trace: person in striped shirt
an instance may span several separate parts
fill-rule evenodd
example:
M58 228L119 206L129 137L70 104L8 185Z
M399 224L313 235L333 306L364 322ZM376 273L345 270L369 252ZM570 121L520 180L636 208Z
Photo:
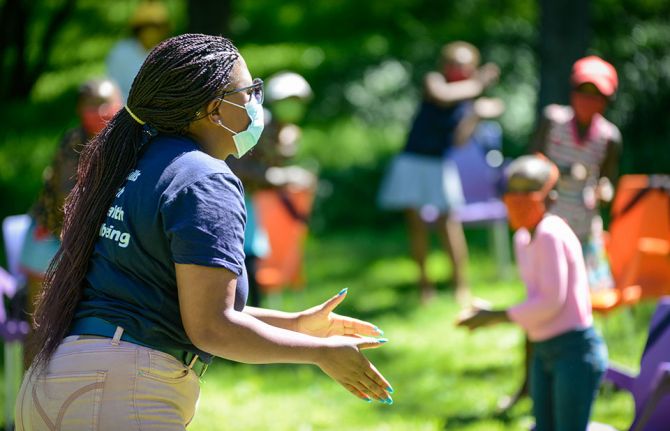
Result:
M618 172L618 165L622 142L620 130L603 116L617 89L618 83L617 72L611 64L595 56L588 56L574 63L571 76L570 106L550 105L546 107L532 146L534 151L542 153L557 165L561 174L557 185L558 199L553 208L553 213L566 220L582 244L590 287L592 291L613 287L613 280L605 252L602 236L602 220L599 214L599 202L610 202L613 196L613 188Z

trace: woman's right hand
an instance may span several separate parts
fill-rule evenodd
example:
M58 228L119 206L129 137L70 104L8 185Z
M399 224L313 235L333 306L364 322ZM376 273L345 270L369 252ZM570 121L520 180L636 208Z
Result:
M383 403L392 404L393 400L389 394L394 391L389 383L366 357L359 350L379 347L388 340L365 337L356 338L345 336L333 336L325 339L326 345L321 356L317 362L322 371L342 385L346 389L354 395L364 400L369 401L376 399Z

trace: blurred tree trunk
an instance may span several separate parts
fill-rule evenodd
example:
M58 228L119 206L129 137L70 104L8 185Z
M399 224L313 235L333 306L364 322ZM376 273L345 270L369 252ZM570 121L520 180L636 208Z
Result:
M70 16L76 5L76 0L66 0L51 14L41 38L37 44L37 52L31 56L28 49L30 33L33 29L31 21L35 16L35 2L28 0L7 0L0 11L0 70L2 74L0 78L0 95L11 100L26 98L41 75L46 69L53 46L58 34ZM31 57L36 59L31 62Z
M540 88L539 92L537 110L541 113L542 108L551 103L567 104L569 100L571 67L574 62L585 55L590 43L590 0L540 0L540 36L539 47L540 71Z
M222 35L228 37L230 28L229 24L232 8L233 0L188 0L188 16L189 18L188 31L194 33L202 33L212 35Z

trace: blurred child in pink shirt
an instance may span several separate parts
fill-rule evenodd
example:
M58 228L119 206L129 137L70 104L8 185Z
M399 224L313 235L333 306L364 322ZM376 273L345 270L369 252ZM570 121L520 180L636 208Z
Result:
M586 430L599 383L607 364L607 351L604 343L593 327L589 289L582 249L579 240L565 221L547 210L556 198L554 189L559 175L557 167L542 156L523 156L512 163L507 170L508 190L504 198L511 226L516 232L514 238L516 258L521 277L527 288L527 300L506 310L490 310L474 307L458 323L471 329L502 322L515 322L524 328L532 344L532 354L530 372L530 390L537 431L573 431Z

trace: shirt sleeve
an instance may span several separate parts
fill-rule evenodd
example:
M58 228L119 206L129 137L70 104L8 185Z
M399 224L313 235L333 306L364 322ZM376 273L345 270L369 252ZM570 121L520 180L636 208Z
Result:
M246 218L242 187L238 180L231 175L217 173L204 178L184 188L166 200L161 209L165 232L169 242L173 261L180 264L192 264L205 266L226 268L238 276L242 274L244 266L244 234Z
M566 300L568 284L568 265L563 243L558 236L547 232L539 232L536 239L538 259L534 259L538 277L532 277L537 285L532 289L528 289L530 293L526 301L510 308L507 313L510 319L525 328L541 325L555 317L562 308Z

